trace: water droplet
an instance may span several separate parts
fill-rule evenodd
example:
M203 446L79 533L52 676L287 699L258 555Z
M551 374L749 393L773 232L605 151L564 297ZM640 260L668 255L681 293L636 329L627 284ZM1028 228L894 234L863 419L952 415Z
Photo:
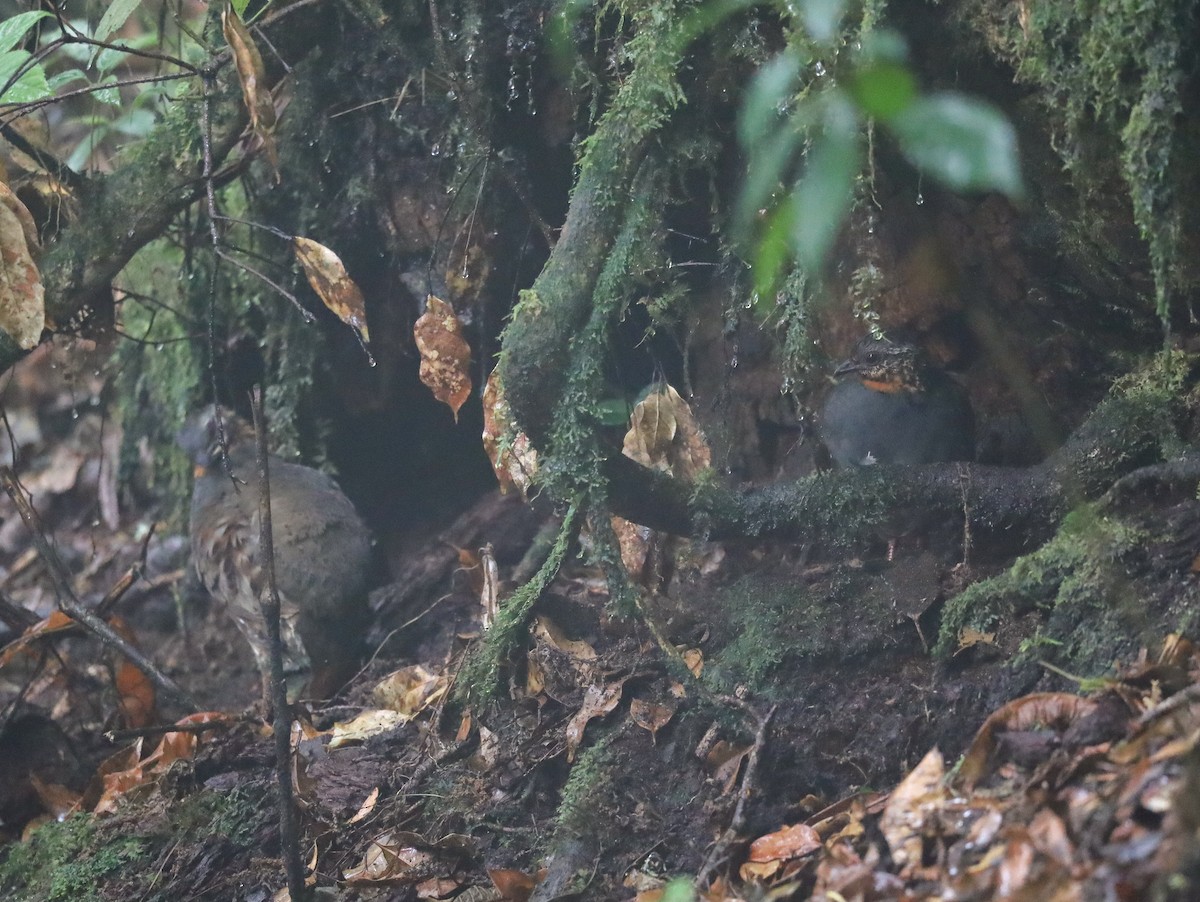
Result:
M131 228L127 232L127 238L131 238L132 239L135 235L135 230Z
M71 407L71 420L78 420L80 415L78 409L75 407Z
M824 65L821 61L817 61L814 65L814 72L817 77L823 77L826 73L826 69Z
M430 149L430 156L435 157L440 157L442 150L440 143L434 143Z
M919 190L916 197L916 205L924 205L924 200L923 193Z
M730 358L729 365L731 369L736 369L740 363L736 354Z

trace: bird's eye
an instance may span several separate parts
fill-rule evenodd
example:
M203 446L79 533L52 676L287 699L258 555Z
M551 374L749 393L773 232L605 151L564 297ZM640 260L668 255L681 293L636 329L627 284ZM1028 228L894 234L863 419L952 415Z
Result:
M876 352L869 352L864 355L864 359L866 363L871 364L875 364L879 362L880 358L879 354Z

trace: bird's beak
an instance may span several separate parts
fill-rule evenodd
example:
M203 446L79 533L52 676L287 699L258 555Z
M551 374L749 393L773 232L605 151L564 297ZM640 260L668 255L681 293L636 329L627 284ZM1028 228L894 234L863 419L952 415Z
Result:
M206 474L207 468L202 464L194 464L193 471L194 479L200 479Z
M848 359L840 364L835 370L833 374L836 378L850 373L859 371L860 367L853 359Z

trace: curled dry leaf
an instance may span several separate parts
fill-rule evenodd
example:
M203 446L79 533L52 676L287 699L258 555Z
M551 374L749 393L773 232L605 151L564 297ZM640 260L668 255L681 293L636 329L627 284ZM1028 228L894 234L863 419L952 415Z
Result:
M577 750L582 741L586 725L591 719L604 716L611 712L620 701L626 677L615 683L604 686L590 686L586 691L583 703L566 727L566 749L568 762L573 761Z
M1050 728L1061 732L1096 709L1096 701L1065 693L1035 693L1012 701L990 715L979 730L958 771L959 780L969 789L987 775L997 733L1011 731L1021 732Z
M924 835L936 822L949 794L942 782L945 775L944 762L939 750L934 747L893 791L880 817L879 826L891 850L893 860L902 871L921 864Z
M711 452L687 403L670 384L648 395L636 405L631 415L630 427L624 439L623 454L649 468L667 471L680 478L691 480L701 471L711 465Z
M45 318L44 289L34 256L39 249L36 228L28 211L7 185L0 183L0 329L9 335L20 348L28 350L37 345L46 322Z
M389 832L378 836L369 844L360 864L343 872L343 876L347 883L415 883L427 878L434 861L432 856L411 846L403 845Z
M354 330L365 351L370 341L363 295L356 283L351 279L343 263L336 253L318 242L296 235L292 240L297 259L300 263L313 290L331 311Z
M276 123L276 116L273 100L265 81L265 68L262 57L249 31L236 12L228 6L222 13L222 31L232 53L251 127L262 142L264 151L276 180L279 181L278 156L273 134Z
M462 335L462 326L451 305L430 294L427 299L426 311L414 324L414 336L421 360L419 372L420 379L432 392L437 399L451 408L456 421L459 410L470 394L472 385L469 369L471 356L470 347Z
M663 705L636 698L631 701L630 710L630 716L634 723L648 731L656 738L657 731L667 724L673 718L675 711L674 706Z
M448 690L448 680L444 674L435 674L418 664L400 668L383 678L372 690L373 699L383 707L409 718L413 717L442 698Z
M537 471L537 454L525 434L514 430L509 410L497 369L493 369L485 386L482 397L484 424L482 441L503 493L515 486L525 498L533 478Z
M332 729L329 744L330 749L363 742L374 736L386 733L408 722L411 717L389 709L370 709L362 712L350 720L337 722Z

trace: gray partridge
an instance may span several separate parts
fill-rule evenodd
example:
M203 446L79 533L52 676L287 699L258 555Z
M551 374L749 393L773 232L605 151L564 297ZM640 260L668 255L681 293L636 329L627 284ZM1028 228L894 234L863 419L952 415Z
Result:
M370 532L332 478L314 469L270 456L269 469L276 585L281 603L281 621L286 671L311 667L312 675L306 695L326 699L342 686L357 666L368 617L366 600L371 554ZM178 441L194 462L196 475L191 503L190 532L193 565L204 587L226 606L249 643L264 681L270 671L266 628L258 604L267 587L260 554L259 478L253 429L242 419L223 412L228 451L228 470L223 459L212 407L188 421Z
M878 464L916 464L973 459L975 453L974 414L965 390L947 373L927 360L914 344L868 336L859 341L852 356L835 370L834 377L843 377L828 395L821 417L821 437L838 467L848 467Z

